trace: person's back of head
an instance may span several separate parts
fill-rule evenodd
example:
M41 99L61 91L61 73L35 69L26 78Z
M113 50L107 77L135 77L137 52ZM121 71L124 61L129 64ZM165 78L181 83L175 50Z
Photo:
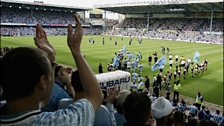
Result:
M132 93L128 95L124 103L124 111L125 117L127 121L127 125L130 126L130 125L135 126L144 125L149 117L151 112L151 102L149 98L146 94L142 93Z
M174 112L173 118L174 124L176 126L183 126L184 124L184 116L182 112L177 110Z
M1 72L0 79L0 83L3 89L3 97L8 101L14 100L29 96L33 93L35 88L40 81L41 77L45 77L46 80L49 79L51 71L51 66L47 56L46 53L38 49L26 47L20 47L12 50L7 53L0 61L0 66ZM44 99L39 99L42 100Z
M206 109L205 108L204 104L202 107L202 110Z
M219 115L220 114L220 110L216 110L216 114Z
M199 124L199 120L193 117L189 117L188 120L188 124L187 122L188 126L198 126Z

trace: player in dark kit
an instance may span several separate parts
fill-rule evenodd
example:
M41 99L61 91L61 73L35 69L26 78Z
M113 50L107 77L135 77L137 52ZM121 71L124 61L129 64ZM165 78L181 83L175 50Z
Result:
M154 56L154 62L155 64L158 60L158 57L156 56Z
M115 41L115 46L117 46L117 41Z
M129 45L131 45L131 40L129 40Z
M146 76L145 85L145 87L149 90L150 85L150 81L148 77L149 76Z
M99 74L102 73L103 73L103 67L101 63L100 63L98 67Z
M102 40L104 46L105 43L105 39L104 41L105 38L103 36L103 42Z
M152 56L150 55L148 58L149 65L151 65L152 60Z
M207 70L208 62L207 58L206 60L205 58L204 63L205 70Z

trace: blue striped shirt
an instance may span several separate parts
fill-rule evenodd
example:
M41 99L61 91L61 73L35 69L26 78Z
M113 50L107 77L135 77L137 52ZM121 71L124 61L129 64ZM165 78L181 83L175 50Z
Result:
M22 114L8 115L0 115L0 122L1 126L49 126L92 126L94 123L95 114L94 109L91 103L86 99L81 99L69 105L67 109L64 109L58 110L54 112L41 112L41 110L36 110L28 112Z
M212 116L211 120L215 122L217 124L219 124L221 122L222 118L222 116L217 114L218 113L212 113L211 116Z

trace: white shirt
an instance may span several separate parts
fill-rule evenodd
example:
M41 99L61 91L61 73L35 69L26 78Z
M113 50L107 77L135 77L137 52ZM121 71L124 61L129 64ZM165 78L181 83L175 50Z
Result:
M183 60L182 59L181 64L185 64L185 61Z
M190 57L189 59L188 57L187 62L190 63L191 61Z
M169 60L169 64L172 64L173 62L173 60Z
M130 68L131 64L132 63L128 61L127 64L127 68Z

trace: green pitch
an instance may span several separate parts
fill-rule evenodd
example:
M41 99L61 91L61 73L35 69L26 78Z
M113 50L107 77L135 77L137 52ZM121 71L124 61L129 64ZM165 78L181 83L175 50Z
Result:
M136 38L133 39L134 41L132 45L128 45L129 38L124 38L122 42L120 37L112 37L112 41L109 40L109 37L105 37L105 45L102 45L102 36L84 36L82 44L82 51L85 55L86 59L92 68L97 74L98 70L98 64L101 62L103 65L104 72L107 72L107 64L111 62L115 52L118 52L123 46L125 44L128 50L136 54L140 51L143 56L141 63L144 65L143 76L148 75L152 81L152 76L159 71L152 72L147 62L149 54L153 54L156 50L159 58L162 56L161 50L161 46L168 47L170 48L170 52L174 56L178 53L179 57L183 56L186 58L190 57L193 58L194 52L199 50L200 56L200 60L208 59L208 70L201 74L193 78L189 74L185 80L181 77L181 82L182 86L180 94L191 97L195 97L198 91L200 91L204 97L205 101L215 103L223 106L223 45L206 44L194 43L181 42L160 40L156 40L144 39L141 45L139 45ZM56 49L57 57L57 62L63 64L69 65L75 67L73 59L67 46L66 40L66 36L50 36L49 41L53 44ZM34 46L33 37L1 37L1 46L3 47L7 46L9 47L30 46ZM91 37L95 40L95 44L88 43L88 39ZM116 47L114 44L114 40L118 40L118 44ZM166 64L165 69L168 69L168 59Z

